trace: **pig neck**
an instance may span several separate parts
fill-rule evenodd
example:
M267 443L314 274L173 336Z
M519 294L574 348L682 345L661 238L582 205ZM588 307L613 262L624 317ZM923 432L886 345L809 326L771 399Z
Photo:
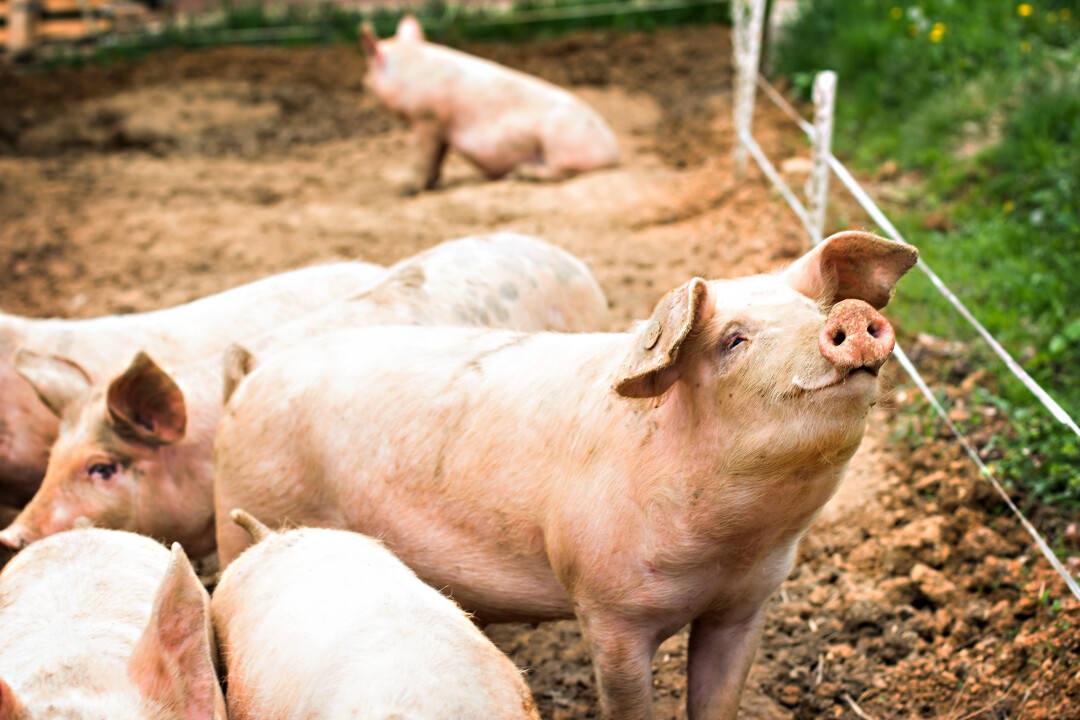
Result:
M846 464L861 439L861 427L844 440L836 454L827 458L818 450L783 444L783 439L751 434L751 446L738 440L745 436L731 431L732 419L721 417L723 410L709 403L694 402L692 382L677 382L663 399L622 401L606 432L624 432L630 427L632 436L614 447L640 447L640 453L629 453L614 461L623 464L626 476L636 478L633 489L640 508L661 506L673 524L663 532L690 535L726 554L735 543L750 558L760 551L796 541L837 487ZM780 447L751 465L744 458L764 447Z

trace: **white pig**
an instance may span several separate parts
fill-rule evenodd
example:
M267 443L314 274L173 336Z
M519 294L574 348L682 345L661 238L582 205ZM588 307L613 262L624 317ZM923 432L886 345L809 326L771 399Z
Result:
M530 692L514 664L493 645L453 602L426 585L377 541L362 535L338 530L300 529L274 534L238 510L232 514L258 541L225 571L212 597L212 612L227 676L228 716L234 720L288 720L292 718L383 720L388 718L478 720L540 720Z
M34 498L0 535L0 544L15 551L34 540L70 528L82 516L97 526L128 530L179 543L196 559L215 549L212 485L212 438L222 411L224 384L220 355L167 372L146 354L140 352L122 374L93 384L60 358L22 353L18 369L63 418L59 437L51 452L46 477ZM504 233L450 241L392 267L384 278L360 294L263 335L253 345L259 360L283 348L308 345L314 337L336 330L374 324L469 324L532 330L577 331L607 327L607 301L586 266L567 252L528 236Z
M217 677L215 645L211 627L209 597L195 575L180 545L174 545L171 552L149 539L130 533L96 529L81 529L59 534L22 553L6 566L0 576L0 720L225 720L224 702Z
M395 38L379 42L368 24L361 27L362 46L369 65L365 85L392 111L411 123L418 146L412 181L406 189L413 192L436 186L447 149L453 147L491 179L499 178L521 165L535 179L558 179L618 164L618 148L614 133L597 112L570 93L547 82L476 57L425 41L420 24L410 15L400 21Z
M667 294L638 333L557 335L456 328L376 328L278 355L245 378L229 403L216 440L215 501L219 508L244 507L263 522L348 528L379 538L424 581L446 592L483 622L540 621L577 616L592 653L604 718L651 718L651 659L662 641L690 622L688 709L690 718L733 718L758 639L765 602L792 567L798 538L834 491L862 436L869 409L877 397L880 368L893 348L894 330L876 310L888 302L896 282L916 261L917 250L862 232L834 235L781 273L715 281L693 280ZM243 549L248 539L218 516L218 549L223 568Z
M166 363L179 365L221 352L230 342L250 339L267 330L357 292L386 273L385 268L362 262L329 264L281 274L173 308L146 313L81 320L36 319L0 314L0 504L23 505L34 495L46 471L49 449L58 434L57 415L42 403L32 387L16 373L14 360L17 348L77 359L81 374L100 380L121 371L140 347Z

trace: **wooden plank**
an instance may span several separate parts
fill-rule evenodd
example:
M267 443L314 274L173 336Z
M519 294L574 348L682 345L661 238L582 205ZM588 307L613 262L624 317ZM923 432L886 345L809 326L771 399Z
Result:
M94 20L89 24L81 19L65 19L61 20L47 20L38 25L37 37L44 41L71 40L89 37L107 30L109 25L108 21L103 19Z
M43 5L45 14L77 13L81 11L82 7L77 0L44 0ZM94 8L104 7L112 4L111 0L88 0L89 7Z

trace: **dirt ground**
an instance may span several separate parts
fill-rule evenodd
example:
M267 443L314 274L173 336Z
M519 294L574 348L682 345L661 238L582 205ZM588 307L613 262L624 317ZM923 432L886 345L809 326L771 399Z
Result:
M413 198L400 195L412 151L408 131L363 91L363 59L352 47L283 50L236 48L156 55L137 64L33 76L0 71L0 304L6 312L40 316L88 317L169 306L294 267L353 256L386 265L450 238L502 229L538 235L586 259L608 295L619 328L647 315L662 293L696 275L714 278L753 274L788 262L808 249L797 221L756 169L736 180L730 158L732 140L730 47L727 29L707 26L641 34L580 34L541 43L467 49L572 88L608 118L620 138L623 165L553 185L513 179L490 183L459 157L450 157L440 189ZM767 629L745 692L741 717L769 720L819 718L1080 718L1079 614L1067 591L953 444L929 431L930 441L914 450L901 437L909 426L901 410L914 396L900 389L876 410L867 439L839 493L802 544L799 564L772 602ZM495 627L488 634L523 667L546 719L596 717L594 685L588 655L574 622ZM654 663L657 718L684 718L686 632L664 643ZM754 126L760 144L778 163L808 152L800 134L776 112L761 104ZM840 200L837 227L868 225ZM786 163L788 180L802 187L798 161Z

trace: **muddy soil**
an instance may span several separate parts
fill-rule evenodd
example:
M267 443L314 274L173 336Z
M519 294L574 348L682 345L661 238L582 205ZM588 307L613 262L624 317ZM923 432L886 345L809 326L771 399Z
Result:
M503 229L542 236L587 260L609 296L618 328L647 315L662 293L693 276L730 277L776 268L808 249L797 221L755 168L737 180L732 167L730 42L726 28L704 27L639 34L583 33L542 43L466 48L574 89L612 122L622 146L622 166L553 185L513 179L490 183L463 160L451 155L438 190L411 198L400 195L412 153L409 133L363 89L363 58L353 48L275 49L234 48L157 55L136 64L29 77L0 70L0 303L6 312L40 316L88 317L166 307L291 268L352 256L386 265L450 238ZM1017 523L1008 516L952 442L934 435L915 451L903 437L911 393L901 389L880 405L844 485L803 543L798 566L772 602L764 638L744 694L742 718L1080 718L1078 611ZM587 652L575 622L495 627L488 634L526 670L544 718L596 717L594 684ZM664 643L653 666L658 718L684 718L686 631ZM808 152L800 134L776 112L761 104L754 125L759 142L778 164ZM869 225L839 198L834 229ZM805 163L787 162L787 180L801 188Z

